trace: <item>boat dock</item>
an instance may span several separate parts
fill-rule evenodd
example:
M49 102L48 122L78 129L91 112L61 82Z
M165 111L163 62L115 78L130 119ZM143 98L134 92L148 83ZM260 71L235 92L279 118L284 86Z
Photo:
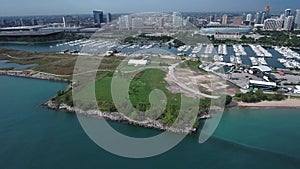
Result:
M254 51L257 56L262 57L272 57L272 54L269 52L264 48L260 45L253 45L249 44L249 45L253 51Z
M246 56L247 54L243 46L241 45L233 45L233 48L236 56Z

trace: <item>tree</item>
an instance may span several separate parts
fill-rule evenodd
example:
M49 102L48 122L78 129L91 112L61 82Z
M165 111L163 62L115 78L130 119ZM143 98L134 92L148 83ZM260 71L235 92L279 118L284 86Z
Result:
M226 95L226 98L225 105L229 105L232 101L232 96L228 95Z

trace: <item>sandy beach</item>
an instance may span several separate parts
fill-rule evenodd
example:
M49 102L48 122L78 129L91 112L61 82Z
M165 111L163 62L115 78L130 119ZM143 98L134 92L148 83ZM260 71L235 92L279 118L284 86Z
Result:
M264 101L257 103L250 103L238 102L238 107L246 108L249 107L268 108L300 108L300 99L285 99L287 100L279 101Z

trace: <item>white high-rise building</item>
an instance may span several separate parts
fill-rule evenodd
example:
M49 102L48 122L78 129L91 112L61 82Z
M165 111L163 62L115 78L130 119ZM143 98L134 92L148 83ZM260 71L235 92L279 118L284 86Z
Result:
M289 16L285 18L284 25L283 29L286 30L292 30L294 21L294 16Z
M228 19L228 15L226 14L225 13L222 17L222 24L225 25L227 24Z
M291 16L291 9L286 9L284 15L285 13L285 17Z
M66 29L66 27L71 27L71 23L73 19L73 17L71 16L64 16L62 17L63 21L63 25Z
M252 14L247 14L246 17L246 21L251 21L252 19Z
M173 16L172 14L173 18L173 28L181 29L183 26L183 18L181 13L177 12L173 12Z
M118 23L119 25L119 29L130 29L131 25L130 20L131 22L131 20L130 16L126 15L122 16L120 16L119 19Z
M297 9L296 12L295 20L295 24L294 28L296 29L300 29L300 9Z

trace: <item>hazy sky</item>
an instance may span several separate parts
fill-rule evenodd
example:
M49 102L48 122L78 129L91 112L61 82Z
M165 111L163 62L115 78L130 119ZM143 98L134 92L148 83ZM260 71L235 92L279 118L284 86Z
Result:
M291 8L293 9L300 8L300 0L1 0L0 11L0 16L8 16L31 15L66 14L78 14L91 13L95 9L113 13L132 12L158 12L183 11L205 12L210 11L214 12L217 11L252 11L263 10L264 6L269 5L271 6L271 10L276 11L280 11L286 8Z

